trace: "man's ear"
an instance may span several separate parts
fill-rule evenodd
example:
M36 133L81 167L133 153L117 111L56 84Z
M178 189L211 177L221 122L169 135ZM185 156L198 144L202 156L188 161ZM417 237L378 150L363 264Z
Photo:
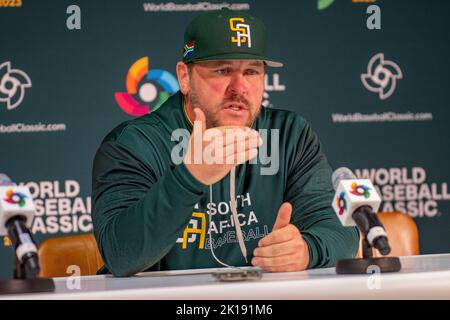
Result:
M187 65L181 61L179 61L176 66L176 70L178 82L180 87L180 91L184 94L182 95L187 95L190 89L189 82L189 71Z

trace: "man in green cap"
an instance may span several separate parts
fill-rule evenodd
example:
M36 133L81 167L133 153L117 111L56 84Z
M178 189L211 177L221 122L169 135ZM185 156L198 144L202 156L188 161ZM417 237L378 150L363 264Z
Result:
M176 68L180 91L173 95L155 112L119 125L105 138L96 154L93 171L93 219L95 235L107 269L117 276L126 276L147 270L164 270L252 265L271 272L299 271L309 268L333 266L337 260L355 256L359 242L359 235L356 228L343 228L331 207L332 198L331 169L321 149L318 138L304 119L292 112L262 107L265 66L280 67L281 63L268 58L266 52L266 31L262 22L248 13L224 9L201 13L186 28L183 57Z

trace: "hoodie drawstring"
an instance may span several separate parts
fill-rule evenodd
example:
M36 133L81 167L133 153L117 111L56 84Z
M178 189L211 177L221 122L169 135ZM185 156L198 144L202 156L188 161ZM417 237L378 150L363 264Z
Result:
M235 167L233 167L230 173L230 191L231 207L232 215L237 236L239 244L241 251L246 263L248 263L247 256L247 251L239 222L237 212L236 198L235 191ZM213 245L211 237L211 214L208 214L209 222L208 221L210 250L215 260L220 264L226 267L236 268L238 267L231 266L223 262L217 258L214 252ZM212 197L212 185L210 185L209 192L210 193L209 208L211 209L213 195Z

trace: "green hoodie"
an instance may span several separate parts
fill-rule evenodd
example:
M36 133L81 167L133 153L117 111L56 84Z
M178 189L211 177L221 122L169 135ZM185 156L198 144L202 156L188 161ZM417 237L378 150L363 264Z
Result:
M211 243L217 258L229 265L242 266L247 264L240 250L230 208L230 186L229 175L212 186L212 200L211 205L209 187L197 181L189 172L183 163L173 164L171 154L180 141L173 141L172 134L174 130L182 128L191 133L193 127L183 108L183 96L178 91L155 112L121 124L108 134L96 153L93 169L93 210L92 215L95 235L107 269L117 276L128 276L146 270L163 270L222 267L212 256ZM262 170L276 167L273 163L267 164L267 157L260 160L255 164L244 163L236 168L236 197L237 211L247 250L249 264L259 240L271 231L281 204L287 201L293 205L291 222L299 229L309 248L310 258L309 268L334 266L338 259L355 257L359 242L359 235L356 228L343 228L331 207L333 192L331 182L331 169L321 149L318 138L304 119L290 111L263 108L253 125L254 130L279 129L279 167L275 175L261 175ZM272 147L274 135L270 130L263 146ZM208 241L210 229L212 241Z

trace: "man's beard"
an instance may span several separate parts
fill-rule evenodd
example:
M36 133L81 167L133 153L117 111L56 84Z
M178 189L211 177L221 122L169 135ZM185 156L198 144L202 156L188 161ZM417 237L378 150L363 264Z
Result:
M195 89L191 85L191 89L188 95L189 101L192 109L197 108L201 109L205 115L207 129L227 125L226 123L222 123L220 117L219 113L222 109L223 105L228 102L235 101L239 101L245 104L249 113L249 117L244 126L251 127L254 121L259 114L261 110L261 103L256 112L253 112L249 103L248 100L243 97L235 96L232 98L223 101L216 109L212 110L210 108L203 106L200 102L197 94Z

